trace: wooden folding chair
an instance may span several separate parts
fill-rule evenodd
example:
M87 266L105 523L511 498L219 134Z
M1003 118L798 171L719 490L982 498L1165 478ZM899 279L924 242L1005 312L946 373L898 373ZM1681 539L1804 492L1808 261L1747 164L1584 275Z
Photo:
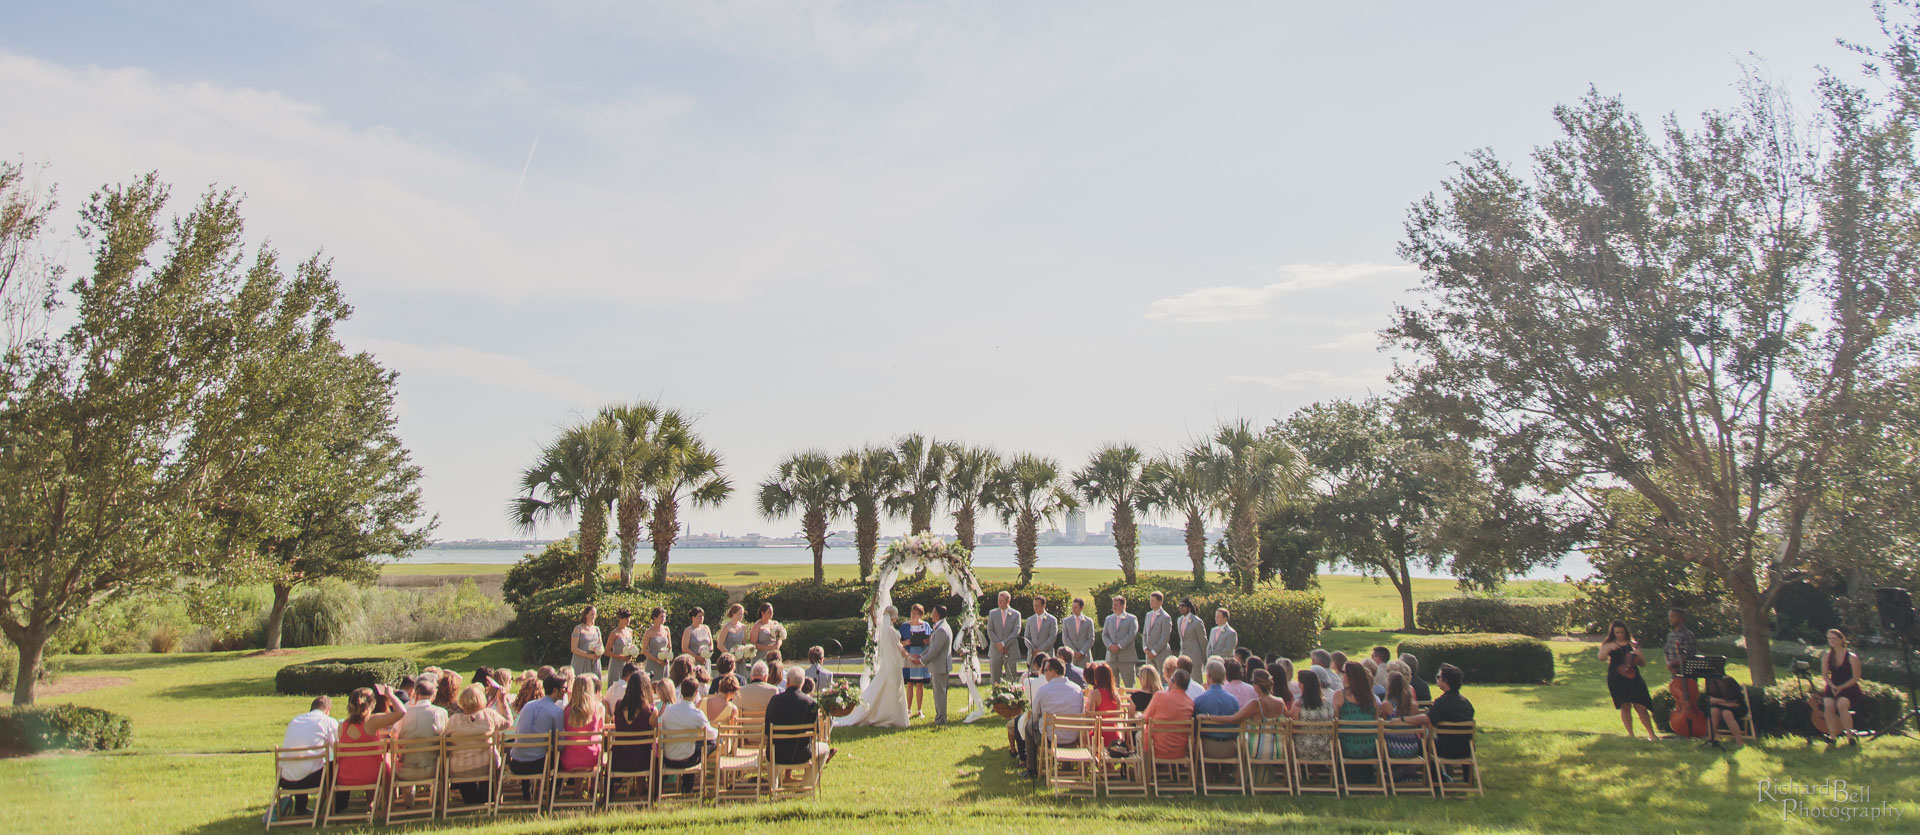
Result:
M1288 737L1289 755L1293 770L1295 792L1299 794L1325 793L1339 796L1342 790L1342 777L1339 759L1339 745L1334 735L1335 723L1331 721L1297 721L1291 723ZM1326 740L1324 755L1316 750L1315 740ZM1323 772L1326 778L1318 780L1318 775Z
M790 797L818 798L819 780L825 764L823 724L829 724L824 716L821 721L811 725L775 725L766 729L766 738L761 753L762 772L760 783L765 798L775 800ZM808 746L808 760L803 764L781 764L775 760L779 743L803 743Z
M495 813L538 813L544 811L548 797L548 776L557 758L554 746L554 734L550 732L537 733L503 732L498 735L498 743L503 759L502 766L497 773L492 795ZM514 752L539 750L544 754L538 768L524 774L515 771Z
M497 739L494 732L481 736L448 737L445 747L446 762L438 792L442 800L441 818L494 815L495 791L499 776L500 764ZM484 799L476 803L468 803L455 787L475 782L484 787ZM459 775L454 773L457 768L464 770L466 765L476 762L484 763L484 771Z
M1149 789L1148 743L1144 731L1145 719L1137 715L1130 715L1118 718L1108 718L1103 715L1100 721L1100 729L1103 740L1107 733L1119 733L1120 753L1115 753L1113 746L1107 746L1102 755L1101 782L1108 796L1147 796Z
M328 795L324 793L327 767L324 761L331 755L332 745L321 745L289 748L275 747L274 752L274 789L266 821L266 828L294 826L317 827L322 814L321 809L327 805ZM285 789L280 786L281 766L293 763L306 763L314 760L322 760L322 768L315 773L320 775L320 781L312 789ZM299 795L308 795L310 812L299 815L292 813L293 798ZM282 814L283 803L287 805L286 813Z
M1749 741L1757 739L1756 726L1753 719L1754 714L1751 704L1750 695L1746 686L1742 685L1740 690L1745 708L1741 722L1743 731Z
M1098 734L1101 722L1094 716L1044 714L1042 718L1042 769L1047 786L1058 789L1068 796L1097 796L1101 753ZM1078 745L1064 745L1059 742L1060 735L1069 735Z
M657 785L655 791L656 805L689 801L698 804L705 800L709 783L707 775L715 757L714 752L705 751L707 739L703 729L662 730L654 747L654 769ZM670 746L689 744L702 754L696 763L683 767L668 765L664 751Z
M1380 725L1380 750L1385 758L1383 775L1391 795L1417 795L1435 796L1435 790L1428 763L1428 745L1426 728L1397 720L1385 720ZM1409 736L1417 739L1415 753L1408 756L1395 756L1393 742Z
M1475 723L1471 722L1434 723L1432 731L1428 738L1432 762L1439 778L1437 785L1439 794L1442 798L1455 795L1484 795L1480 771L1477 761L1477 745L1475 741ZM1444 758L1437 753L1441 740L1465 739L1467 756L1463 758ZM1459 780L1450 780L1449 768L1460 768L1462 772Z
M743 711L737 711L729 723L738 727L742 732L737 738L732 753L748 756L758 756L758 751L764 744L762 737L766 720L764 711Z
M717 748L714 754L712 798L717 802L759 801L762 797L763 789L761 778L764 771L763 755L765 751L764 725L750 728L731 722L720 727Z
M1386 795L1390 793L1384 771L1385 752L1380 731L1381 721L1373 720L1338 720L1342 784L1347 795L1368 794ZM1372 753L1365 755L1350 753L1347 749L1348 742L1364 737L1366 749ZM1364 779L1369 766L1372 772L1372 780ZM1355 741L1353 747L1361 747Z
M1172 794L1198 794L1198 784L1195 769L1197 761L1194 752L1193 722L1147 718L1145 722L1150 781L1153 795L1157 797ZM1183 757L1169 757L1161 754L1155 740L1165 739L1168 735L1184 738Z
M605 773L606 783L602 789L605 808L648 808L653 804L654 770L655 759L653 753L658 734L655 730L621 732L610 731L606 733L606 749L608 753L608 765ZM619 768L623 752L635 748L640 750L638 770Z
M594 809L600 807L602 798L600 792L604 782L605 749L603 732L561 731L552 750L547 807L550 812L571 809ZM566 752L591 752L591 765L586 768L565 768Z
M391 825L394 821L430 820L438 816L442 798L440 791L445 760L444 754L445 738L440 736L389 740L395 769L387 783L387 790L383 798L382 825ZM407 805L402 806L400 801L404 795L409 798Z
M1248 792L1255 795L1266 794L1295 794L1289 753L1288 724L1284 718L1250 720L1242 725L1240 731L1241 753L1246 765L1246 783Z
M1195 745L1201 794L1246 794L1246 782L1240 746L1240 729L1238 725L1216 717L1197 717ZM1220 745L1222 740L1208 740L1207 735L1227 737L1225 743L1231 750L1231 754L1224 756L1209 755L1207 742L1212 741Z
M335 753L323 783L328 789L326 793L327 800L320 812L319 826L339 823L374 824L379 806L379 798L384 794L385 780L390 776L390 764L387 760L389 745L385 738L354 743L342 742L334 746ZM342 762L368 757L377 758L382 763L371 783L341 783L338 774ZM336 813L333 801L341 792L350 795L345 807ZM352 795L356 793L364 794L365 806L361 811L353 811Z

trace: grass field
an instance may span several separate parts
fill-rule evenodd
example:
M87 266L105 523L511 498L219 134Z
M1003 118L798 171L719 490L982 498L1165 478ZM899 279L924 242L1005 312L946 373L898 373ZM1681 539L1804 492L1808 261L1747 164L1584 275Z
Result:
M487 831L598 832L645 827L710 833L721 827L749 825L805 832L916 828L956 831L1242 831L1299 825L1349 831L1640 831L1673 833L1797 829L1913 831L1920 812L1920 742L1893 739L1830 751L1787 738L1724 753L1685 741L1639 742L1623 737L1589 643L1557 642L1559 677L1554 685L1467 687L1484 729L1481 744L1488 795L1478 800L1292 798L1070 801L1056 798L1019 777L1002 749L1003 729L997 722L889 731L847 730L835 734L839 749L820 801L671 812L498 819ZM69 682L100 675L120 680L114 686L48 699L100 706L132 716L136 735L129 753L53 754L0 761L0 830L70 833L144 831L246 832L257 829L273 766L263 751L277 743L286 720L305 709L305 699L273 695L271 677L281 665L317 657L397 653L466 671L480 664L518 666L518 646L511 641L318 648L270 658L241 654L93 656L69 659ZM1780 804L1756 802L1757 780L1819 784L1831 777L1872 791L1870 805L1902 814L1900 819L1782 821ZM1385 632L1341 629L1327 634L1329 648L1358 651L1396 638Z

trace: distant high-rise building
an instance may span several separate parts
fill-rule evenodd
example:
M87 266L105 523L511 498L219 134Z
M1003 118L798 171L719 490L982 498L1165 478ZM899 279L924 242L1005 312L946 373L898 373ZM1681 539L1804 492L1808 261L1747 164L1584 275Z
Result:
M1084 513L1077 509L1067 511L1065 522L1065 536L1068 542L1075 544L1082 544L1086 539L1086 519Z

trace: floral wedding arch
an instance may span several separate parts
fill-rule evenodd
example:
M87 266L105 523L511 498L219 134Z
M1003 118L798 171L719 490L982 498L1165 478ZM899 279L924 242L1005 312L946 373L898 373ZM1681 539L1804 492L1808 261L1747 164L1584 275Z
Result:
M972 723L985 714L986 706L978 691L980 673L977 649L981 644L978 632L978 600L982 590L972 570L969 551L957 543L949 543L930 532L895 541L884 554L878 566L864 611L870 623L892 604L892 590L901 572L924 568L935 574L944 574L950 591L961 600L956 619L960 627L954 631L952 657L957 661L959 677L968 690L967 723ZM873 673L876 647L873 636L874 630L870 628L865 653L865 670L862 677L862 689Z

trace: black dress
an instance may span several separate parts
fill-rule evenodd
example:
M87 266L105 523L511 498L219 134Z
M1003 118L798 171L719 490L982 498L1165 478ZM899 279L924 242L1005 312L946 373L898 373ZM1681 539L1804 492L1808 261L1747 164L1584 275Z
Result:
M1644 676L1636 675L1630 677L1620 674L1620 669L1631 664L1630 659L1633 651L1630 646L1621 646L1613 650L1609 655L1607 678L1608 689L1616 709L1624 707L1629 704L1637 704L1651 708L1651 699Z

